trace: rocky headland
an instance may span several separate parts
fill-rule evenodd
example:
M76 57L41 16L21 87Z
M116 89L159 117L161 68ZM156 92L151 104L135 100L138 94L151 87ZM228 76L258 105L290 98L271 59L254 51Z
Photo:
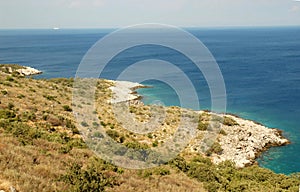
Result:
M220 132L216 138L216 142L220 145L221 149L216 152L209 155L212 161L217 164L224 161L229 160L235 163L236 167L240 168L257 163L255 159L263 152L271 147L288 145L290 141L282 136L282 131L274 128L270 128L253 121L244 119L234 115L225 114L220 114L204 111L199 111L200 114L212 115L221 119L219 127ZM114 81L114 85L110 87L113 93L113 97L110 103L126 102L139 99L140 97L134 90L144 86L140 84L126 81ZM195 139L186 147L192 152L204 153L203 149L201 149L202 137L195 137ZM197 136L202 135L208 132L207 130L197 130ZM143 105L140 100L137 102L131 102L131 105L135 103L139 105ZM235 123L224 123L224 118Z
M195 111L174 106L145 105L135 93L135 89L143 86L138 83L113 81L102 79L93 79L93 82L86 85L96 85L95 89L80 83L76 88L74 79L59 78L49 79L24 78L17 70L26 68L24 66L10 65L0 65L0 191L82 191L83 187L88 191L146 191L275 191L298 191L300 182L299 176L278 174L255 165L255 158L270 147L288 144L288 140L282 137L280 130L268 128L252 121L243 119L229 114L218 114L207 111ZM195 136L185 144L183 150L168 162L164 163L159 166L144 170L134 170L116 166L104 160L89 147L81 131L81 127L89 131L87 135L91 142L95 142L105 134L120 145L128 148L119 148L114 155L119 156L125 153L134 160L145 157L142 149L157 150L169 141L174 141L174 135L178 135L174 146L179 147L182 142L181 133L187 133L195 124L199 126L191 133ZM148 133L145 125L145 133L137 133L135 129L131 130L126 129L126 125L138 125L145 123L151 124ZM74 104L74 92L78 86L82 89L76 93L83 99ZM118 107L127 107L120 113L127 111L125 116L117 118ZM160 112L165 113L161 121L151 121ZM78 110L83 109L83 115L88 116L80 121L75 117L81 115ZM183 122L186 126L185 132L177 131L179 125ZM94 90L95 100L87 100L90 96ZM212 130L216 131L216 136L209 140ZM146 160L155 160L155 156L147 156ZM208 142L206 151L201 147ZM94 119L87 118L92 114L96 115ZM139 132L142 127L137 126ZM154 126L151 122L158 123ZM242 169L235 168L246 166Z

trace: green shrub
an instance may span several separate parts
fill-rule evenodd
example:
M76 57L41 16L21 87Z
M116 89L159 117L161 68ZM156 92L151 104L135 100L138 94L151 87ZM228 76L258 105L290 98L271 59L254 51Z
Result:
M93 124L92 122L93 127L98 127L100 125L98 123L94 121Z
M223 129L221 129L220 132L220 134L225 135L227 135L226 131Z
M30 112L27 111L23 112L21 116L22 116L22 120L25 121L30 121L28 120L32 121L35 121L37 117L36 116L34 112Z
M16 97L20 99L21 99L26 97L22 94L21 94Z
M101 121L100 122L101 126L106 127L107 125L105 122Z
M37 91L31 87L30 86L29 91L36 93L35 92Z
M3 95L7 95L9 93L5 90L1 90L1 92Z
M107 135L111 137L111 138L115 140L120 136L118 132L113 130L107 130L106 133Z
M10 76L7 76L6 79L6 81L13 82L14 80L14 78Z
M163 167L159 166L161 167L156 167L154 170L154 174L163 176L166 175L170 175L170 170L164 167Z
M57 96L48 95L44 95L42 96L48 100L53 101L55 101L56 97Z
M68 105L63 105L64 112L65 111L72 112L72 108Z
M177 168L181 171L186 172L188 169L187 163L183 157L179 156L177 156L177 157L169 161L168 164L172 166L172 167L176 167Z
M114 185L118 185L118 183L116 179L117 178L108 172L112 172L121 173L118 168L105 162L101 160L94 159L85 167L81 165L77 164L72 164L67 174L61 178L61 180L71 185L73 187L68 191L77 192L100 192L105 191L105 188L109 187L113 187Z
M135 141L133 142L129 142L125 143L125 145L127 148L136 149L148 149L149 147L149 146L143 143L140 143Z
M58 152L64 154L65 154L69 153L72 149L72 147L68 145L63 145L59 150Z
M120 143L125 143L123 142L127 139L123 136L122 135L119 139Z
M158 141L156 140L152 143L152 147L157 147L158 145Z
M66 127L72 129L77 127L74 125L70 119L65 119L65 121Z
M19 122L12 122L6 127L5 128L6 133L11 134L15 137L17 137L20 142L25 145L30 144L32 144L34 139L41 138L42 134L42 132L36 128L28 126L29 125Z
M239 125L235 120L229 117L226 117L225 115L223 122L224 125L230 126Z
M65 122L67 128L71 129L71 130L73 134L80 134L80 132L77 128L72 122L70 119L66 119Z
M54 132L50 134L48 133L49 134L44 134L42 137L42 138L47 140L51 142L54 142L62 144L66 144L70 141L72 140L68 135L67 133L63 132Z
M88 127L89 126L87 122L83 121L82 123L81 121L81 125L84 127Z
M198 125L197 129L201 131L206 131L208 127L208 123L203 123L201 120L198 124Z
M300 176L299 174L288 176L280 174L277 174L269 170L260 167L256 165L240 169L235 168L234 162L226 161L221 163L217 165L212 163L210 159L199 155L195 157L189 162L186 162L182 157L178 157L168 163L171 165L176 167L192 178L194 178L203 183L205 188L209 191L241 192L248 191L246 192L259 191L282 191L286 192L293 191L298 191L300 183Z
M204 153L208 156L209 156L214 153L216 154L220 154L224 151L223 150L221 146L218 142L214 142L212 146L210 147L211 148Z
M64 125L63 119L62 121L59 117L53 115L49 115L47 118L47 122L48 122L53 126L60 126Z
M103 134L101 132L97 131L93 133L93 136L99 138L104 138Z
M16 117L16 116L15 112L9 110L1 109L0 110L0 119L11 119Z

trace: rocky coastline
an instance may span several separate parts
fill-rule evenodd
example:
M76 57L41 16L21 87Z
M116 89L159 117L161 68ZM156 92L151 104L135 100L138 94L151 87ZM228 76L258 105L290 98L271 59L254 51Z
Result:
M224 161L228 160L235 163L236 167L240 168L251 165L256 164L256 158L263 152L267 150L271 147L275 147L287 145L291 142L283 136L281 130L267 127L261 124L251 120L247 120L237 116L233 114L228 114L222 115L206 111L200 111L200 113L204 113L204 112L223 117L227 117L232 119L238 124L234 125L230 125L230 126L222 124L221 128L225 134L218 134L217 141L220 145L223 151L219 153L215 153L210 156L212 162L217 164ZM136 89L146 87L138 83L134 83L125 81L111 81L115 84L110 88L113 92L114 96L110 103L124 102L132 100L139 100L140 96L136 94ZM199 139L198 143L194 141L193 145L188 146L193 152L197 152L201 153L201 149L195 150L201 141ZM204 132L199 131L199 135Z
M38 70L28 66L22 66L15 64L0 64L0 71L4 73L13 74L21 76L28 76L37 75L42 73L42 71Z
M26 66L25 65L23 69L19 69L18 68L17 73L18 71L21 76L26 76L37 75L42 73L42 71L40 71L31 67Z
M267 150L271 147L283 146L289 144L289 140L283 137L281 130L276 129L267 127L250 120L246 120L235 116L229 115L224 116L229 117L236 121L238 125L229 126L223 125L222 128L226 133L225 135L220 135L219 142L223 150L221 154L213 154L212 159L214 163L219 163L226 160L230 160L235 162L236 166L240 168L245 166L254 164L256 163L255 159L263 152Z
M271 147L283 146L290 143L288 139L284 138L281 130L277 129L269 128L257 122L241 118L234 114L228 114L222 115L206 111L200 111L200 113L204 113L204 112L223 117L228 117L234 120L238 124L231 126L222 124L221 129L227 134L219 134L217 140L223 151L219 153L213 153L210 157L212 161L217 164L224 161L229 160L235 163L239 168L254 164L256 163L256 158L263 152L267 150ZM114 85L110 87L113 95L109 102L113 104L121 102L136 101L137 103L141 103L141 96L137 94L136 90L140 88L150 88L139 83L124 81L118 81L106 80ZM43 72L31 67L23 66L12 64L0 64L0 72L8 74L15 74L21 76L28 76L40 74ZM188 146L193 152L202 152L199 148L199 144L202 140L196 141L193 142L193 144ZM198 130L198 134L202 134L204 133Z

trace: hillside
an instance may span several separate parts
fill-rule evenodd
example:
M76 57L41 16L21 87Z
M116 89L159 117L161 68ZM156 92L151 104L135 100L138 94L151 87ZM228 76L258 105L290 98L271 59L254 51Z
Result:
M123 124L118 123L112 113L112 103L110 99L114 91L111 87L116 86L116 82L102 79L97 80L96 103L96 109L93 113L98 116L100 123L105 129L106 134L110 136L114 141L130 148L153 148L161 146L168 138L174 134L183 113L188 119L193 118L197 125L197 135L188 145L183 152L174 159L158 167L144 170L132 170L115 166L97 157L87 146L79 133L86 127L99 125L88 120L77 125L73 112L92 104L90 103L72 104L73 79L62 79L38 80L24 77L14 71L17 67L11 71L1 67L0 85L0 189L7 192L12 190L23 191L147 191L298 191L300 183L299 175L286 176L281 174L276 174L269 170L258 167L254 160L259 153L271 146L278 145L283 145L288 143L276 129L267 129L260 125L229 115L223 117L209 112L197 112L176 107L148 106L137 100L133 100L117 103L129 103L129 112L134 115L136 121L143 122L151 119L151 110L162 110L166 112L166 119L156 131L150 134L135 134L123 128ZM211 127L208 123L213 119L214 126L222 126L221 132L217 135L217 139L205 153L201 153L199 144ZM254 129L249 132L248 125ZM259 144L250 146L249 143ZM239 129L239 136L235 131ZM262 143L260 136L264 138Z

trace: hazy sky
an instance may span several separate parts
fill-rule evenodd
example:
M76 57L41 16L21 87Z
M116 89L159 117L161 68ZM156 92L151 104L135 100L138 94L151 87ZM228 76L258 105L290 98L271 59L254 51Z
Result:
M185 27L225 26L259 26L282 25L300 25L300 1L292 0L0 0L0 28L51 28L55 27L66 28L88 28L111 27L123 27L128 25L146 23L161 23Z

